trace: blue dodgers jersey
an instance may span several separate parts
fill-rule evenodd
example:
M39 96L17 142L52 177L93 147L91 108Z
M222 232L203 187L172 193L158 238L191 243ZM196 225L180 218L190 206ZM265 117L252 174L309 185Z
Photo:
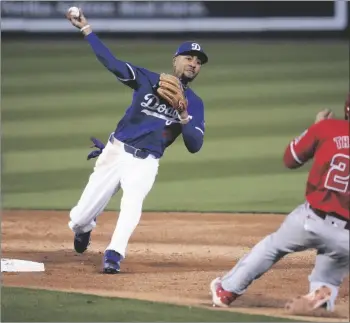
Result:
M134 89L131 106L126 110L125 116L118 123L114 136L121 141L136 148L148 150L158 158L162 156L165 150L182 132L180 122L177 111L173 108L164 100L157 95L156 90L157 83L159 82L160 74L127 63L133 78L127 80L118 78L120 81ZM198 126L204 133L204 109L202 101L191 89L188 88L184 90L188 101L188 112L195 120L199 121Z
M85 37L101 64L116 76L118 80L133 89L132 101L124 116L117 125L114 134L115 138L133 147L146 150L160 159L166 148L173 143L181 133L188 152L195 153L201 149L204 138L204 108L202 100L190 89L186 87L185 92L188 102L188 112L192 119L186 124L181 124L178 118L177 112L164 100L159 97L156 92L156 88L159 82L160 74L152 72L148 70L117 59L93 32Z

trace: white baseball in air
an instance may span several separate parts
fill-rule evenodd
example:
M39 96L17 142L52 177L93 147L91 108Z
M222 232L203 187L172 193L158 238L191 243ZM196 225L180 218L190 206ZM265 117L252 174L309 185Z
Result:
M70 7L68 10L68 12L71 16L75 18L79 18L80 14L79 8L75 7Z

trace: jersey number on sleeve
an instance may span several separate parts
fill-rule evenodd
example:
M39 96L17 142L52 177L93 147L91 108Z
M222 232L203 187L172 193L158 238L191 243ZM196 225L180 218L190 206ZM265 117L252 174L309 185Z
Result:
M329 170L326 177L325 184L326 188L331 190L344 193L348 190L349 184L350 175L349 174L350 170L349 163L349 156L344 154L335 154L332 159Z

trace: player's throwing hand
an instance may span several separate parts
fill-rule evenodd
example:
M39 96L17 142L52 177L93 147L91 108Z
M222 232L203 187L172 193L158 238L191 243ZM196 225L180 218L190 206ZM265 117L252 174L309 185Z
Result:
M72 25L78 28L86 34L86 35L90 33L91 31L90 25L89 25L87 20L84 15L81 9L79 7L79 15L76 15L72 10L68 10L66 14L66 18L72 23Z

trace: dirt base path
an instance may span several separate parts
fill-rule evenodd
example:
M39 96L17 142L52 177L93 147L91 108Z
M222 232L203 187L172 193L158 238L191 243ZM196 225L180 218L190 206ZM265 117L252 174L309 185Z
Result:
M144 213L141 220L130 241L127 256L122 265L122 272L118 275L102 275L101 270L103 251L108 244L115 227L117 214L113 212L106 212L99 217L97 227L92 234L92 242L87 252L81 255L75 253L72 246L73 234L67 226L68 216L67 212L49 211L3 211L2 216L2 257L44 262L46 270L44 273L3 273L3 285L79 292L99 295L124 297L212 308L209 293L209 284L211 280L229 270L243 254L264 236L278 228L284 217L280 215L165 213ZM252 284L247 293L237 300L229 310L249 313L290 317L284 313L283 306L289 298L307 292L308 286L307 277L313 266L315 253L309 251L287 256L261 278ZM347 277L340 289L337 311L331 315L323 312L315 313L316 316L322 316L322 321L349 321L349 277ZM319 321L317 317L308 317L304 319ZM302 317L292 317L300 320Z

